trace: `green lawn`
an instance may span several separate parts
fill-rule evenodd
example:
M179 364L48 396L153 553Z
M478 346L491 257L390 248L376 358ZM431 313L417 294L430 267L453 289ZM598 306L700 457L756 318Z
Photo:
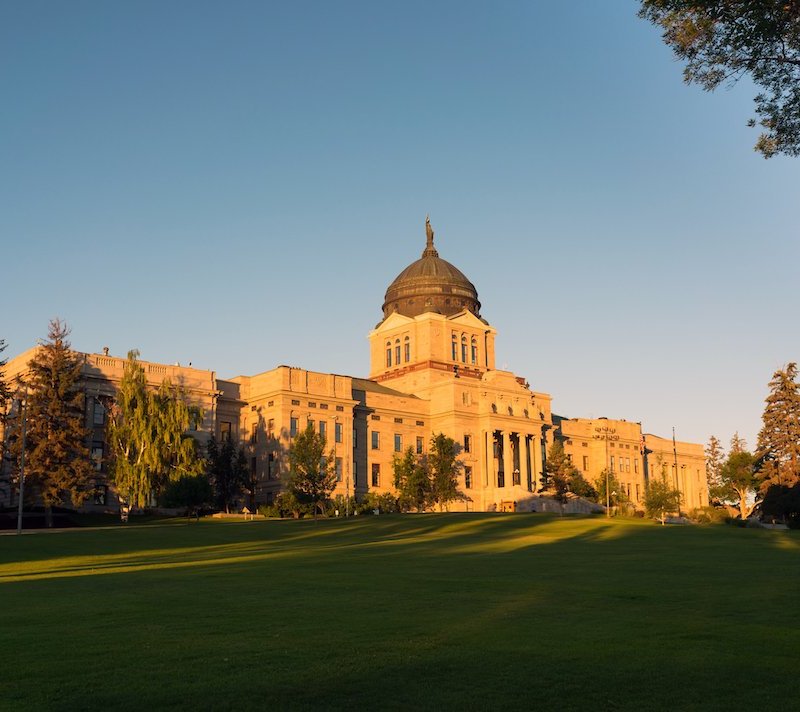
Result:
M173 523L0 537L0 706L4 709L108 709L187 708L212 709L294 708L471 709L622 709L788 708L797 705L796 686L800 656L800 537L794 533L715 527L660 527L648 522L548 517L544 515L453 515L366 516L348 520Z

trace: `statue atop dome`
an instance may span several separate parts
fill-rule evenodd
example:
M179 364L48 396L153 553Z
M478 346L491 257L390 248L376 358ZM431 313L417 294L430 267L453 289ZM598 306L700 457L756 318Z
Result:
M426 247L422 255L423 257L428 256L439 256L434 246L434 232L431 225L429 215L426 215L426 236L427 238Z

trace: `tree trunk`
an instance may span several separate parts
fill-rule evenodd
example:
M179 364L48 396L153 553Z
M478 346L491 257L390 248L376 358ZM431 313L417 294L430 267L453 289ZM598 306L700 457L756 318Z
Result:
M48 503L45 507L45 524L47 528L53 528L53 524L52 507Z

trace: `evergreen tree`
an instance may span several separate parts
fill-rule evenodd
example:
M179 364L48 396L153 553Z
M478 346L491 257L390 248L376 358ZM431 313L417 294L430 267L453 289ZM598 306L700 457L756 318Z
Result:
M11 397L10 387L5 378L4 368L7 362L6 359L0 358L0 469L4 460L4 451L6 436L7 411L10 403ZM5 350L7 346L5 341L0 338L0 355Z
M307 428L297 435L288 452L290 467L287 483L287 491L301 503L312 504L315 519L320 504L328 499L336 484L335 468L328 466L335 461L332 450L326 458L325 452L326 442L324 437L315 431L312 423L308 423Z
M789 363L785 368L775 372L769 384L769 392L762 418L763 426L758 436L757 455L762 483L762 492L772 485L791 486L800 480L800 387L797 382L797 363Z
M207 449L206 473L214 491L215 504L219 508L229 512L232 505L248 482L247 466L245 454L242 448L235 445L230 439L219 442L213 436L208 440Z
M572 473L568 480L568 490L578 496L594 501L598 501L598 491L589 483L578 469L573 467Z
M92 491L95 472L91 461L87 444L89 432L85 425L85 397L81 387L81 375L82 363L79 355L72 351L68 340L69 330L63 322L57 319L50 322L48 336L29 363L24 383L27 388L25 478L33 493L44 503L48 527L52 525L52 506L63 503L68 496L74 506L80 506ZM17 462L21 453L21 440L15 436L12 451Z
M466 498L458 489L458 479L462 466L457 458L458 452L458 447L454 440L441 433L432 438L427 463L430 472L431 488L431 502L438 505L441 510L446 509L450 502Z
M415 455L410 446L402 457L395 455L393 460L394 486L397 491L401 510L406 511L411 508L419 512L424 511L427 507L431 497L431 479L426 460Z
M171 384L170 380L165 378L157 390L148 389L144 371L138 360L138 350L129 352L115 402L110 407L110 416L107 434L111 459L110 468L113 481L122 500L131 506L143 508L149 505L152 495L160 492L168 482L187 476L197 476L204 467L197 455L196 440L186 431L196 427L202 417L201 410L187 404L184 390Z
M739 509L741 519L746 519L754 507L754 501L747 501L754 499L755 487L757 482L755 472L755 457L747 451L731 452L721 470L720 477L721 485L720 490L721 500L735 502Z
M714 500L721 501L723 494L722 490L721 471L725 460L724 453L721 443L716 437L712 435L705 449L707 482L710 500Z
M564 505L568 500L569 484L574 473L574 469L565 452L561 440L555 440L550 447L547 455L545 467L545 474L542 479L546 482L544 489L549 494L559 503L562 516Z
M738 453L747 451L747 444L745 439L740 436L737 430L732 437L730 442L730 446L729 450L730 454Z

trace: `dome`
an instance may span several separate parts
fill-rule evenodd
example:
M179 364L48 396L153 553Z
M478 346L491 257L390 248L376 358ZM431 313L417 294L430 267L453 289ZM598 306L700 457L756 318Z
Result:
M429 219L426 219L427 243L421 257L403 270L387 289L383 306L384 319L394 312L407 316L413 317L426 312L432 312L451 315L467 309L480 318L480 305L476 288L458 268L440 257L434 246L434 235Z

